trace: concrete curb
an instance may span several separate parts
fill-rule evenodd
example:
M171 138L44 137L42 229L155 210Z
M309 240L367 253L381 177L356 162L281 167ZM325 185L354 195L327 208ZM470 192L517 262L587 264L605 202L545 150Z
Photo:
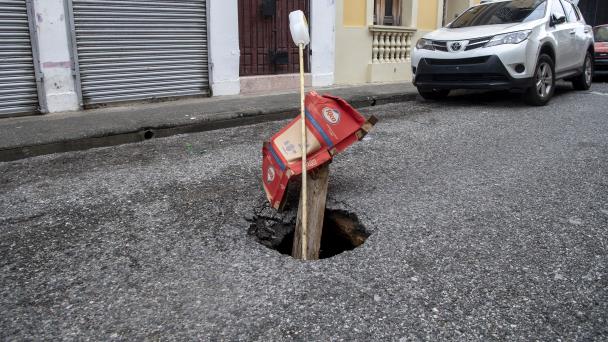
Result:
M84 133L77 136L65 136L60 139L49 139L41 143L26 141L16 146L0 146L0 162L12 161L42 155L80 150L138 142L154 138L166 137L179 134L200 132L224 128L241 126L263 122L282 120L294 117L299 112L299 106L276 106L266 109L248 109L230 112L210 113L198 116L189 121L157 123L147 125L143 122L136 130L132 127L123 129L119 128L109 129L100 128L94 132ZM343 96L348 102L356 108L360 108L382 104L412 101L416 99L416 93L409 91L397 94L393 93L389 94L361 95Z

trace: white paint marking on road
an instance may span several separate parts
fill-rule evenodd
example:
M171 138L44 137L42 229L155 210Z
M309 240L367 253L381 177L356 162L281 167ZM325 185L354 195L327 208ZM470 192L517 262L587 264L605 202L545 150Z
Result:
M589 93L591 94L603 96L608 96L608 93L604 93L595 91L590 91Z

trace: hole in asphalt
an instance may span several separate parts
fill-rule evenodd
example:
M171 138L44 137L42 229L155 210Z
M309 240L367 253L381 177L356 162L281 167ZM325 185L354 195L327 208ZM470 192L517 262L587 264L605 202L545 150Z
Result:
M287 208L281 212L276 211L267 205L254 209L254 215L246 219L251 223L247 234L252 236L260 243L285 255L291 255L297 214L296 210ZM320 259L330 258L346 251L352 250L360 246L366 241L370 234L360 222L356 214L343 210L335 210L327 208L325 211L320 250Z
M147 140L148 140L154 137L154 132L149 130L144 132L144 139Z

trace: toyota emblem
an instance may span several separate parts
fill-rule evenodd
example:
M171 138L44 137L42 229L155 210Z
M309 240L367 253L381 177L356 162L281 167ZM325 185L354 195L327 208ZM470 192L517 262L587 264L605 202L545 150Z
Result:
M460 42L455 42L451 44L451 47L453 51L458 51L460 50L462 46Z

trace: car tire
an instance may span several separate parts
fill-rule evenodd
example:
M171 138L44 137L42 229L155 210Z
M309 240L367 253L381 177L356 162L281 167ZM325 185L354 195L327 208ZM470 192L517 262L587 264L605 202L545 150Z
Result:
M533 78L535 83L525 91L525 100L528 104L536 106L543 106L547 104L554 94L555 86L555 68L553 59L549 55L541 54L538 60Z
M572 79L572 83L575 90L586 90L590 89L592 81L593 75L593 60L590 52L587 52L584 60L583 67L583 72L576 77Z
M418 91L421 96L426 100L439 100L447 98L450 92L450 89L424 89L418 88Z

